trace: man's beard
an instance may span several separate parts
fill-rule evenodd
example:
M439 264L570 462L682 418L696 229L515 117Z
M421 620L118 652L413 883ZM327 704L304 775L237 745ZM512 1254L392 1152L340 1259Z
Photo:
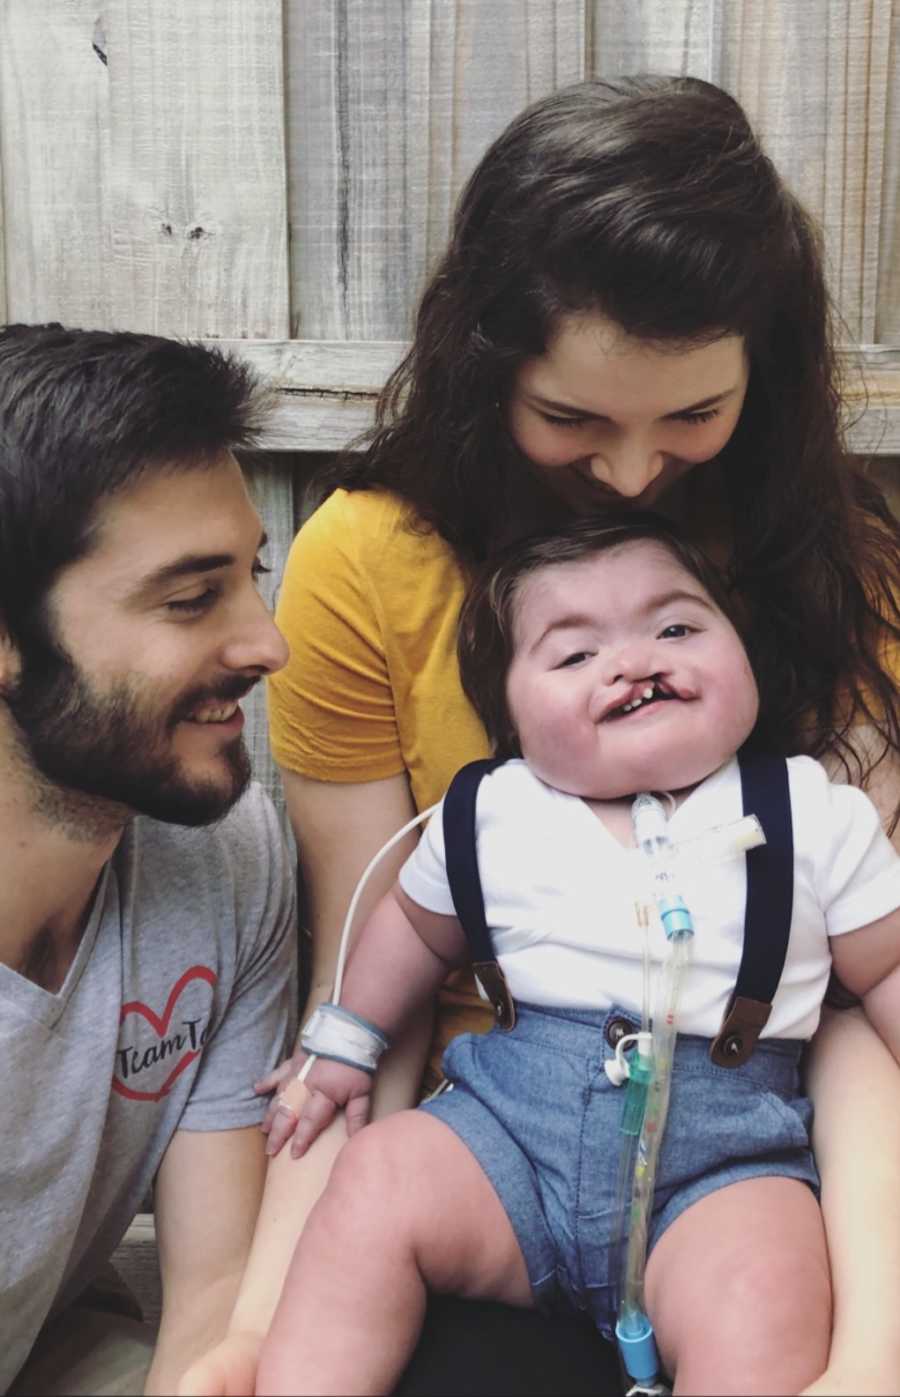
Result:
M64 806L66 792L72 792L82 808L85 797L168 823L200 826L219 820L243 794L251 777L250 760L242 738L236 737L222 749L222 780L190 779L169 747L178 724L205 699L237 700L252 686L244 679L223 680L215 689L196 690L186 695L168 715L153 710L126 681L118 683L106 694L98 694L55 638L46 632L22 648L22 674L2 696L35 771L57 790ZM48 810L61 802L49 801Z

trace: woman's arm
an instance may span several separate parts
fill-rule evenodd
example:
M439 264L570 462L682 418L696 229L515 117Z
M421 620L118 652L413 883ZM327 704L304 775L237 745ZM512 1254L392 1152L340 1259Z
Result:
M307 908L312 944L311 983L304 1017L331 994L344 918L359 877L374 854L416 813L405 774L367 783L328 783L282 772L285 797L300 856L307 897ZM410 1106L416 1101L431 1032L432 1012L421 1013L397 1041L379 1071L374 1097L375 1117ZM395 881L400 868L417 842L417 832L412 832L386 855L370 878L357 910L353 934L358 933L378 902Z
M828 1011L816 1035L809 1058L808 1087L815 1104L813 1143L822 1183L821 1198L831 1263L834 1304L834 1328L828 1370L810 1391L825 1394L897 1393L900 1370L900 1189L900 1075L893 1057L858 1009L840 1012Z
M342 925L358 878L374 853L415 814L405 774L369 783L340 784L317 781L283 772L285 796L300 855L306 888L313 952L311 986L306 1013L330 995ZM193 1366L181 1388L182 1394L220 1394L243 1392L253 1377L260 1345L268 1329L297 1239L329 1176L334 1159L347 1137L343 1117L339 1115L300 1160L294 1160L286 1150L269 1162L261 1208L247 1264L225 1342ZM430 1033L431 1015L425 1015L395 1044L378 1073L374 1113L383 1115L415 1103ZM417 838L414 832L392 850L371 876L357 912L357 931L395 879ZM294 1077L280 1092L290 1110L298 1112L308 1093Z
M897 1393L900 1368L900 1194L900 1071L890 1052L860 1010L826 1011L809 1051L807 1085L815 1107L813 1143L822 1186L822 1202L832 1273L834 1324L829 1368L809 1393ZM888 828L900 793L900 761L890 753L876 768L865 788ZM859 729L860 742L875 745L876 735ZM900 830L894 832L893 843L900 850ZM841 773L832 769L832 779L841 780Z

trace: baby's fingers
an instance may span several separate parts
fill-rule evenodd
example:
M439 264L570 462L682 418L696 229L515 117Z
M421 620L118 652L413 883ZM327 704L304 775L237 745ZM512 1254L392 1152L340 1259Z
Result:
M351 1099L346 1103L345 1110L346 1127L348 1136L351 1136L364 1127L368 1122L370 1116L371 1100L371 1095L363 1095Z
M291 1156L295 1159L301 1158L313 1142L327 1127L334 1118L337 1111L336 1103L321 1092L314 1090L303 1107L291 1142Z
M277 1090L288 1080L299 1071L306 1054L296 1054L284 1061L269 1073L254 1083L254 1092L259 1095L264 1095Z

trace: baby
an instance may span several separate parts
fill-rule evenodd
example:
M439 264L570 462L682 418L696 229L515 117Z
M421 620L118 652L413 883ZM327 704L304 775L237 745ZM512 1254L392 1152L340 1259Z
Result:
M455 1039L444 1057L449 1090L365 1128L378 1052L469 952L448 879L444 823L439 813L362 931L350 958L339 1009L319 1036L293 1150L301 1153L342 1107L351 1137L300 1240L259 1368L259 1393L383 1393L392 1390L417 1338L427 1288L528 1306L573 1305L610 1333L615 1323L617 1187L623 1094L604 1069L621 1038L640 1027L645 936L655 964L665 960L668 945L649 889L648 861L633 841L631 806L637 792L665 793L673 812L668 825L696 935L679 1003L670 1108L649 1222L645 1298L662 1359L679 1392L797 1392L825 1369L830 1339L831 1285L798 1061L816 1027L831 965L900 1058L900 866L869 799L804 756L786 761L793 839L793 891L787 889L790 938L768 1021L722 1040L742 957L749 856L703 857L703 836L742 817L741 772L736 755L757 728L759 697L749 661L715 571L662 520L633 516L582 522L508 552L474 587L460 621L460 666L466 690L504 762L486 772L476 792L477 867L491 947L515 1007L513 1027Z

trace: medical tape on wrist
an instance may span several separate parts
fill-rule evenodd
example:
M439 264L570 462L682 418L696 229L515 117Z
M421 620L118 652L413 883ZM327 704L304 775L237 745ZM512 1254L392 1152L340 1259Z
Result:
M390 1046L390 1039L374 1025L352 1012L330 1002L326 1002L318 1006L302 1029L300 1042L305 1051L318 1057L335 1061L372 1073L376 1071L380 1057Z

